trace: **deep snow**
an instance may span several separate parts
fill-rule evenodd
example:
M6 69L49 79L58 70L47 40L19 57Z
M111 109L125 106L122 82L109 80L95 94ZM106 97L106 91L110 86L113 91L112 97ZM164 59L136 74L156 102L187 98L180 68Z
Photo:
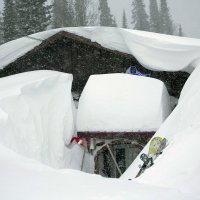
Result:
M60 31L65 31L73 33L87 38L94 42L98 43L104 47L111 49L120 51L126 53L131 54L145 67L153 70L164 71L178 71L182 70L185 71L192 72L196 65L196 63L200 58L200 40L198 39L174 36L135 30L117 28L105 27L75 27L71 28L63 28L50 30L38 33L25 37L3 44L0 49L0 68L4 67L35 47L40 44L44 40L52 36Z
M115 179L106 179L96 175L91 175L77 171L67 169L63 170L54 169L37 162L21 156L0 145L0 195L2 200L67 200L81 200L79 199L88 200L129 200L133 199L142 200L153 200L157 199L168 200L195 200L199 199L189 195L185 195L176 190L148 185L141 184L130 181Z
M34 71L19 74L3 78L0 79L0 143L21 154L34 159L51 166L60 168L61 167L65 167L69 165L70 154L69 150L65 148L64 143L68 144L70 141L74 133L75 107L73 102L71 93L72 75L53 71Z
M200 69L199 67L192 75L184 89L179 104L164 124L162 129L157 134L165 136L169 140L170 144L161 157L157 161L155 165L139 178L131 181L127 180L127 176L133 178L133 173L134 163L123 178L125 179L106 179L95 175L91 175L68 169L54 169L40 163L42 162L55 167L55 162L61 164L64 160L67 168L80 169L80 160L83 156L83 152L79 146L71 147L64 147L64 143L68 137L71 137L71 132L65 130L72 130L73 124L73 109L71 98L71 75L57 72L47 71L38 71L20 74L1 79L0 108L1 108L0 119L1 136L0 153L0 194L2 199L7 200L24 200L28 199L33 200L47 200L64 199L77 200L81 199L92 200L109 200L113 199L122 200L128 200L132 199L143 200L153 200L158 199L169 200L194 200L199 199L198 185L199 181L199 162L198 153L199 147L198 143L199 139L198 128L199 118L195 108L198 104L200 96L198 80ZM188 96L194 94L194 98L190 103ZM61 133L54 129L59 127L63 130ZM43 155L44 160L39 159L36 155ZM62 129L65 122L69 129ZM177 120L181 121L177 127ZM66 114L69 120L65 121Z
M106 74L102 75L92 75L87 82L79 101L79 105L77 115L77 130L81 132L84 131L95 132L133 132L156 131L171 112L170 103L170 98L163 82L157 79L127 74Z
M200 64L191 75L185 85L183 89L177 106L172 113L162 125L155 135L166 137L168 139L169 143L163 154L158 157L154 165L138 178L136 180L141 183L146 183L154 185L161 186L178 189L183 192L188 193L195 195L199 198L199 190L200 176L199 172L200 168L200 158L199 154L200 146L199 144L200 138L200 70ZM135 176L139 170L138 166L141 162L138 156L134 162L122 176L121 179L126 179L130 178L134 179ZM141 153L146 153L148 150L148 144Z
M200 39L182 38L146 32L113 28L95 27L86 28L82 27L52 30L32 35L34 38L45 39L62 30L66 30L86 37L101 44L105 47L131 53L146 67L151 69L172 71L181 70L191 71L196 67L184 87L178 105L156 133L167 138L170 144L158 158L153 166L137 179L133 178L139 170L140 161L138 157L130 167L120 179L106 179L99 176L87 174L67 169L54 169L40 163L41 162L57 168L68 167L80 169L80 161L83 151L77 146L73 148L65 147L64 143L69 143L74 130L74 106L72 102L71 89L72 75L48 71L25 73L0 79L0 195L3 200L24 200L29 199L40 200L66 199L109 200L113 199L120 200L132 199L143 200L153 200L158 199L169 200L194 200L199 199L200 167L199 149L200 131L200 104L200 64L199 60L200 52ZM2 45L0 49L1 68L41 43L41 41L26 37ZM143 151L147 152L148 144ZM128 182L128 177L134 180Z

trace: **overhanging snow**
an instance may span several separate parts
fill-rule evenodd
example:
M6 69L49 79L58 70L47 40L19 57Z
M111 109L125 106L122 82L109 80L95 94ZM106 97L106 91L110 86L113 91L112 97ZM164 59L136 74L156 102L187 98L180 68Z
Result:
M74 121L73 117L74 113L71 91L72 75L53 71L33 71L2 78L0 80L0 143L8 147L18 153L46 164L55 167L62 167L66 166L66 159L68 159L66 152L65 142L69 143L74 132Z
M200 40L191 38L181 37L141 31L126 29L106 27L74 27L72 28L63 28L50 30L38 33L9 42L5 44L1 45L0 52L0 67L1 69L18 58L22 56L32 49L40 44L44 40L52 36L61 31L66 31L89 39L94 42L98 43L104 47L126 53L131 54L145 67L152 70L165 71L179 71L181 70L191 72L195 67L196 61L200 59Z

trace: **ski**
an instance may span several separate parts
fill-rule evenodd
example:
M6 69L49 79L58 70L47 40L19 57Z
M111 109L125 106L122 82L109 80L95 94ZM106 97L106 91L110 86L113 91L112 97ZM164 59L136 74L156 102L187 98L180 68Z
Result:
M154 163L153 161L161 154L162 154L163 149L167 146L167 140L166 138L158 137L154 137L150 142L148 154L141 154L140 158L143 162L143 164L139 166L140 169L135 178L139 177L147 168L151 167Z

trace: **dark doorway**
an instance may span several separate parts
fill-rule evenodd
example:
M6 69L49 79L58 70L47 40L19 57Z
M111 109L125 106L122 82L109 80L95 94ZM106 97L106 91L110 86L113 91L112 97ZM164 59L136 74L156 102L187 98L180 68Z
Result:
M122 174L125 172L125 171L131 164L140 152L141 151L143 147L135 144L132 144L131 141L125 142L122 140L118 140L116 141L112 141L112 142L108 144L110 149L111 150L115 160ZM104 177L109 177L116 178L120 177L120 173L107 147L105 145L103 148L98 151L95 160L95 171L96 173L101 175Z

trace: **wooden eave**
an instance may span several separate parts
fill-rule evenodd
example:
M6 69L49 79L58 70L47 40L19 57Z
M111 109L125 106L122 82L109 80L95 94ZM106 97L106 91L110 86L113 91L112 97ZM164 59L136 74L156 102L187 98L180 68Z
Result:
M151 132L145 131L141 132L79 132L77 133L78 137L83 138L85 138L88 142L91 138L100 139L124 139L135 140L142 144L142 143L146 144L146 143L155 133L155 131L149 131Z
M75 34L64 31L60 31L54 35L44 40L43 40L41 44L37 46L33 49L26 53L31 53L43 48L47 47L59 40L63 39L67 39L76 43L83 44L90 46L94 48L106 51L114 54L120 56L125 57L131 59L135 58L130 54L124 53L116 50L112 50L108 48L106 48L102 46L96 42L92 42L90 39L80 36L79 36ZM37 41L38 39L35 38ZM34 38L30 38L33 39L35 39Z

